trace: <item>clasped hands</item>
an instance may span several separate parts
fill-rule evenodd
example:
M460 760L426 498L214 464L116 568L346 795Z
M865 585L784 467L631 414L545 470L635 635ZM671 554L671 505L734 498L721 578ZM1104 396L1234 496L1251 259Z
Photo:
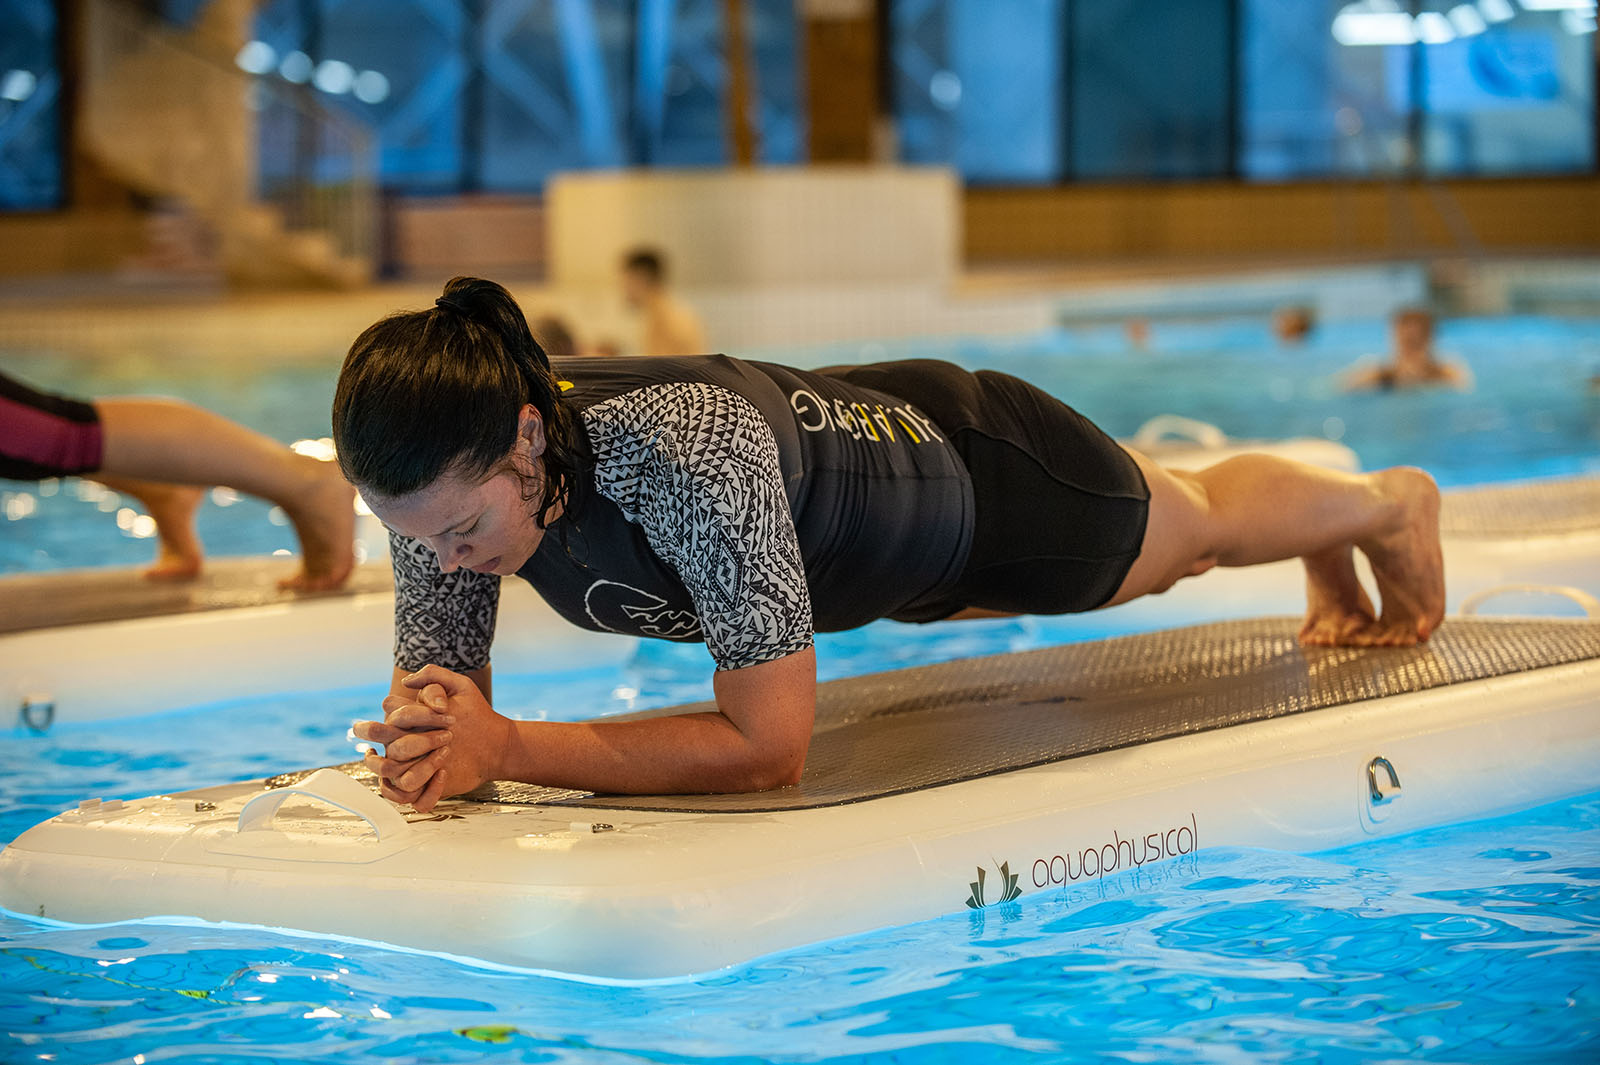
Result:
M476 684L465 676L431 664L401 680L415 695L391 695L383 701L384 721L360 721L353 726L355 737L384 746L383 755L369 749L363 761L378 776L380 794L398 804L408 804L425 813L443 798L468 792L489 780L496 779L502 755L508 749L514 728L512 721L495 712Z

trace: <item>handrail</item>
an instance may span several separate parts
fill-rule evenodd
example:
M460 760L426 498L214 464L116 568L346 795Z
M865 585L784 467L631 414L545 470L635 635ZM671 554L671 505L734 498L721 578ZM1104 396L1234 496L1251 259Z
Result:
M248 205L272 207L281 229L322 234L336 255L370 264L376 252L378 195L375 137L361 122L323 105L309 88L251 75L124 0L86 0L83 135L94 151L110 159L113 169L149 194L183 200L220 231L249 224Z

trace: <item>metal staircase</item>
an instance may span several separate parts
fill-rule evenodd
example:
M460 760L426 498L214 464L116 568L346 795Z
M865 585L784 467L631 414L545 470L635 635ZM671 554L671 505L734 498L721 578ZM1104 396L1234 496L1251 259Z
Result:
M233 283L351 287L366 283L374 273L378 200L373 137L360 123L325 108L306 87L251 77L202 34L174 29L119 0L87 0L82 105L77 130L78 146L110 176L145 196L180 201L215 232L223 269Z

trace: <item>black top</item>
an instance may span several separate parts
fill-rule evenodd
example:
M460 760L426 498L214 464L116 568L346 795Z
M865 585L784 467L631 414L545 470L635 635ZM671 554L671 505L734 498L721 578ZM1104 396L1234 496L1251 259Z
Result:
M811 372L718 356L678 358L559 358L553 365L583 433L586 472L574 486L566 513L552 523L539 549L519 572L565 618L585 628L676 640L705 640L720 668L738 668L783 657L809 646L814 632L851 628L881 617L914 616L958 578L970 547L973 523L972 489L967 471L941 429L919 410L893 395L849 383L849 368ZM397 665L412 670L430 662L454 669L479 668L488 662L499 578L465 571L442 575L430 547L395 536Z

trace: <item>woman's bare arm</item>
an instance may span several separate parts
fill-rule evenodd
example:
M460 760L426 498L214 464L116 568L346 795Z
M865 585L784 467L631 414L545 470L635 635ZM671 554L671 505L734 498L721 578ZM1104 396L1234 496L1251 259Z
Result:
M717 711L634 721L566 723L512 721L495 712L474 683L465 676L432 666L397 681L405 691L385 701L386 721L359 723L356 735L387 746L386 754L367 756L386 797L428 811L440 798L469 791L488 780L501 779L608 793L708 793L757 791L795 783L803 768L815 712L815 655L810 648L771 662L716 674Z

